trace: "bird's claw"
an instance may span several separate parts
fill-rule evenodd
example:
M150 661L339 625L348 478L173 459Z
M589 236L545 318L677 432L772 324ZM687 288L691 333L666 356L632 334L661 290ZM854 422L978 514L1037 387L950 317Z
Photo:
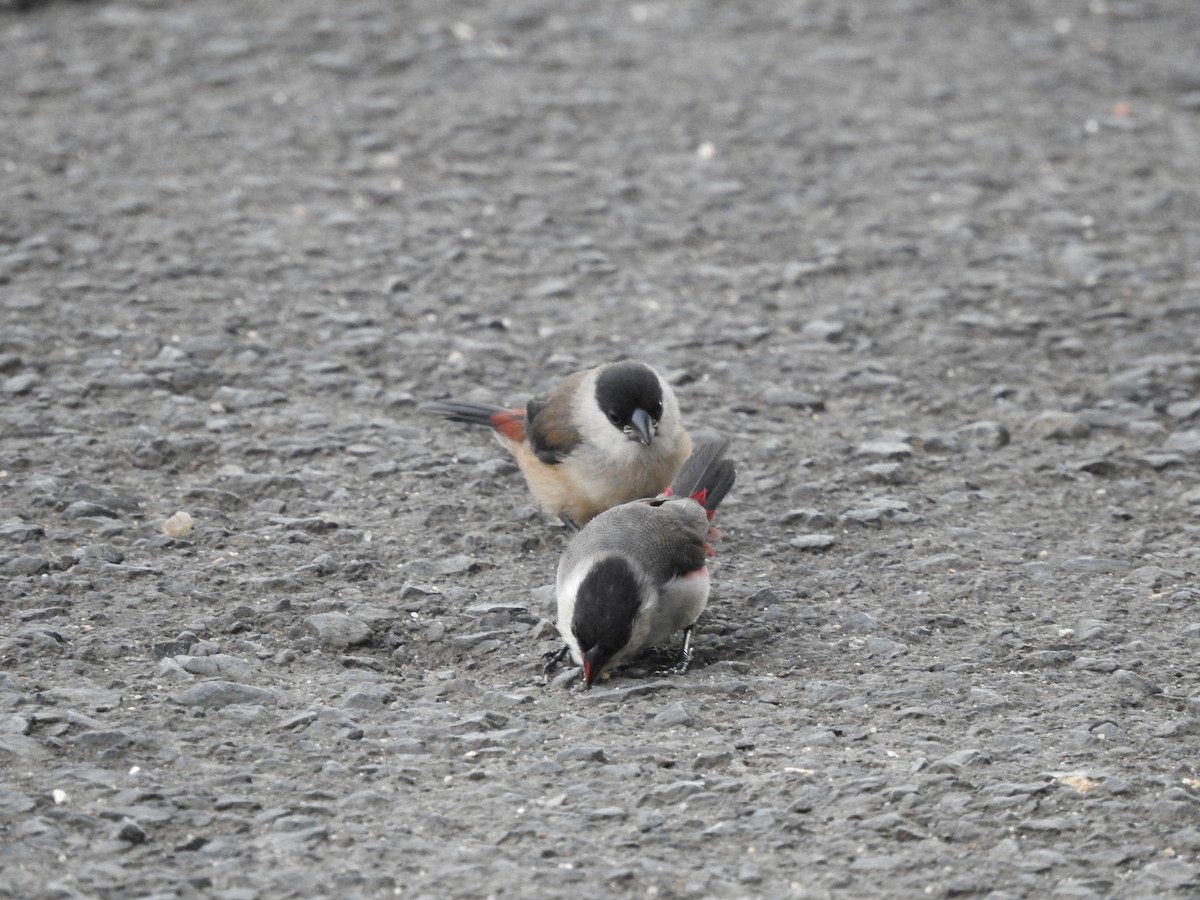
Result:
M542 673L544 679L548 681L550 675L566 656L569 651L569 646L564 644L561 648L555 651L548 651L541 657L544 662Z
M658 671L655 674L659 676L678 675L685 674L688 670L693 659L692 636L693 627L688 627L684 633L684 644L680 655L675 665Z

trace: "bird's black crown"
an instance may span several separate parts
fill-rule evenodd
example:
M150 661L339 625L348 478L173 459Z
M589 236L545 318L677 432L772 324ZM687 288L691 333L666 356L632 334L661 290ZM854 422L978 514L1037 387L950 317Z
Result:
M596 382L595 401L616 428L623 428L629 424L635 410L643 409L655 423L661 420L663 412L663 394L662 385L656 373L646 365L635 361L622 361L609 366L602 370Z
M632 630L632 623L640 603L639 583L629 562L619 557L609 557L596 562L581 582L577 591L571 626L583 654L598 647L605 662L629 642Z

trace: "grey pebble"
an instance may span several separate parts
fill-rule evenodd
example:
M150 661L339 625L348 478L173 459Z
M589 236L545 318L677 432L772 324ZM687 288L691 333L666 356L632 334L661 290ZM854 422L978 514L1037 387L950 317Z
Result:
M789 541L789 545L798 549L816 551L829 549L837 543L837 537L832 534L825 533L819 534L803 535L793 538Z
M562 689L569 689L581 680L582 667L574 666L565 669L557 674L550 682L548 686L551 688Z
M865 633L874 631L877 626L872 616L865 612L861 611L856 611L849 614L846 618L843 624L843 630L850 633Z
M664 708L654 715L652 722L655 726L662 728L689 726L694 723L695 717L682 702L675 702Z
M856 449L856 455L897 459L905 458L911 456L913 452L912 446L906 442L893 440L876 440L860 444Z
M1162 446L1163 450L1174 453L1179 453L1191 456L1200 454L1200 429L1193 429L1185 431L1173 433L1167 437Z
M340 650L368 642L372 636L372 630L366 622L341 612L325 612L307 616L304 620L305 625L316 634L318 640L327 647Z
M868 480L884 484L901 484L906 477L903 465L898 462L880 462L868 465L863 468L863 475Z
M128 734L119 730L101 730L97 731L85 731L75 737L75 745L94 753L105 754L126 749L135 743L133 738Z
M1155 737L1180 737L1193 736L1200 733L1200 720L1190 716L1184 716L1166 723L1156 729L1153 733Z
M156 680L160 682L173 683L190 682L195 680L194 676L185 670L174 658L167 657L160 660L155 673Z
M211 402L218 404L226 410L234 410L258 408L286 402L287 396L280 391L259 389L244 389L227 386L222 386L215 391L211 398Z
M961 446L984 451L991 451L999 449L1007 445L1012 438L1007 427L995 421L986 420L969 423L954 429L953 436Z
M243 681L251 677L259 669L258 665L228 654L217 653L212 655L198 656L179 655L174 657L174 662L187 673L207 677L221 677L234 681Z
M93 518L117 518L118 514L113 510L99 503L83 500L79 500L70 504L64 509L63 514L70 519Z
M0 524L0 537L22 543L39 540L45 536L45 531L43 527L18 520L14 520Z
M1045 439L1066 440L1076 440L1088 437L1091 432L1091 427L1081 415L1072 412L1052 410L1047 410L1036 415L1026 422L1025 427L1032 435Z
M556 755L555 760L560 763L575 762L590 762L607 763L607 757L601 748L589 746L578 746L561 750Z
M800 334L806 338L826 342L834 342L842 338L845 332L845 322L834 320L813 319L809 321L802 326Z
M815 509L803 508L790 510L782 515L779 520L782 525L800 524L809 528L822 529L832 527L836 522L831 516Z
M779 597L770 587L765 585L759 587L746 597L745 602L748 606L757 609L775 607L779 602Z
M192 686L175 695L173 701L182 705L206 708L218 708L238 704L275 704L279 701L274 692L267 689L230 681L219 680L203 682Z
M1162 693L1162 689L1150 680L1132 671L1125 669L1118 669L1110 677L1118 687L1118 694L1123 701L1130 705L1136 705L1149 696Z
M1193 399L1191 400L1177 401L1169 403L1166 408L1167 415L1173 418L1181 420L1185 420L1193 418L1200 414L1200 400Z
M36 556L20 556L9 559L0 567L0 572L7 575L31 576L40 575L50 570L50 564L46 559Z
M10 395L17 396L28 393L42 380L36 372L25 372L5 379L0 385L0 390Z
M339 702L340 706L349 708L378 710L395 701L395 693L390 686L376 682L361 682L348 689Z
M465 555L457 555L437 561L435 568L436 573L444 576L449 575L472 573L480 571L485 565L481 560Z
M883 513L881 509L874 507L863 507L848 510L841 514L838 520L839 524L855 524L869 526L881 524Z
M1145 866L1141 872L1158 882L1175 887L1195 887L1200 885L1200 865L1178 859L1156 859Z
M641 801L642 805L669 805L678 803L707 789L705 782L685 780L670 783L653 787L643 795Z

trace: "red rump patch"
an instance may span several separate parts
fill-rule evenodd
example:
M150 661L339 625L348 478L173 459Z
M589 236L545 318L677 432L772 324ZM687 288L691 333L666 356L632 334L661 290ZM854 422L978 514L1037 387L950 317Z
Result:
M506 410L493 414L490 419L493 428L506 438L515 442L524 442L526 435L525 428L526 414L524 408L514 410Z

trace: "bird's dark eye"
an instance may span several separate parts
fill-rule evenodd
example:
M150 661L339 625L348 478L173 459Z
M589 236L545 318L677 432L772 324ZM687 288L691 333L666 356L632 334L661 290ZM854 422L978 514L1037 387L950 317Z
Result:
M621 419L620 415L616 412L609 411L607 415L609 420L611 424L615 426L620 427L621 423Z

